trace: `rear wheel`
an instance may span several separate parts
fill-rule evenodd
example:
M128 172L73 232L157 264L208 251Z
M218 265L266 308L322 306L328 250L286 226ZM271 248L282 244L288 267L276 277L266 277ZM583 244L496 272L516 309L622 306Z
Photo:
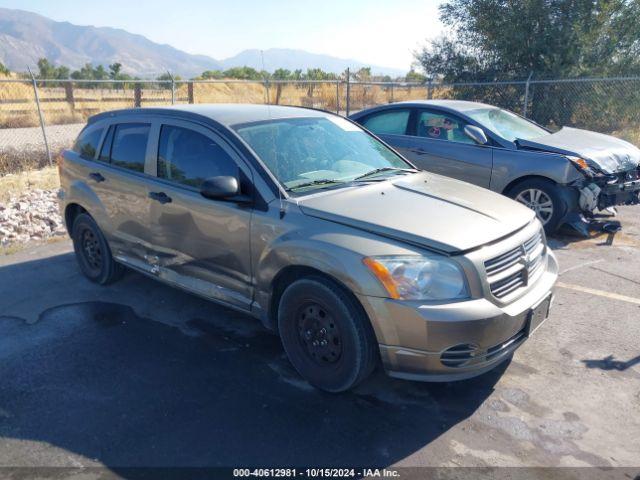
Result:
M110 249L102 232L92 217L87 214L79 214L73 222L72 231L72 237L77 261L82 272L89 280L99 284L108 284L118 279L123 272L124 268L119 264L114 261Z
M378 358L378 346L372 328L362 309L346 291L332 281L319 277L310 277L296 281L285 290L280 300L278 312L278 328L284 348L292 364L301 375L313 385L325 391L338 392L348 390L366 378L375 368Z
M509 191L508 196L521 203L534 211L536 215L544 227L547 233L554 233L560 226L560 222L563 217L566 210L566 206L564 201L561 196L558 188L553 182L541 179L529 179L521 182L512 187Z

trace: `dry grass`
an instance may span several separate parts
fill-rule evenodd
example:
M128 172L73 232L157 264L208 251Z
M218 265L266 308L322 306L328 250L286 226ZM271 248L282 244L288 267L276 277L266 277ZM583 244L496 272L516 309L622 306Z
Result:
M11 174L0 177L0 203L7 202L10 197L14 197L30 189L37 189L50 190L59 188L59 180L57 167L46 167L38 170L30 170L14 174Z
M335 111L339 107L344 111L346 104L346 87L341 83L337 89L335 83L321 84L270 84L268 99L263 83L193 83L194 103L266 103L314 107ZM67 101L65 89L61 87L47 87L38 89L46 125L55 125L84 122L90 116L100 112L122 108L128 108L134 106L134 89L130 86L126 88L74 88L73 93L74 100L73 105ZM0 83L0 128L38 127L39 121L32 86L28 83ZM351 109L355 110L373 105L412 99L427 98L427 87L388 87L377 85L351 85ZM141 91L143 106L166 105L171 102L171 93L169 89L145 88ZM176 89L176 98L179 103L188 102L188 85L180 82Z

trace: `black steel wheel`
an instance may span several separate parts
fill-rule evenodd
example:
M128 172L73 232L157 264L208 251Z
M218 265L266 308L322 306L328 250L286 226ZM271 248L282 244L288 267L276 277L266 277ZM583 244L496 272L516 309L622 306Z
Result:
M278 328L283 345L289 359L298 372L313 385L325 391L338 392L348 390L366 378L374 369L379 359L377 342L371 325L364 311L353 296L341 286L329 279L318 276L297 280L286 288L279 302L278 315Z
M108 244L104 236L93 218L87 214L80 214L75 218L72 228L72 237L77 261L82 272L89 280L101 284L108 284L118 279L121 275L123 271L123 267L114 261Z

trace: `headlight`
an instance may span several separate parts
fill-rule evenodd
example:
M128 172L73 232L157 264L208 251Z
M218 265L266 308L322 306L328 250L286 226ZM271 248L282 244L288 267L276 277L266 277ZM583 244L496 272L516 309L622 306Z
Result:
M589 175L593 175L595 173L586 160L580 157L573 156L569 155L564 156L573 163L578 169L585 173Z
M443 300L467 298L468 294L465 277L460 267L454 262L443 257L409 256L381 256L379 257L365 257L363 262L383 285L391 298L398 299L425 300Z

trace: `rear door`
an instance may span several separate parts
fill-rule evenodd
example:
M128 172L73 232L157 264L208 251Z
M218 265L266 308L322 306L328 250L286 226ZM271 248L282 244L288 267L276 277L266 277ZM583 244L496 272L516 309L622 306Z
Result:
M149 140L152 125L150 119L137 115L129 121L125 119L121 121L105 125L102 135L101 147L94 160L85 170L86 182L97 196L104 210L104 215L100 226L109 240L110 246L115 257L128 263L137 263L144 262L151 237L149 227L149 204L147 181L150 173Z
M409 138L407 135L411 110L408 108L393 108L391 109L386 109L380 112L373 113L360 120L358 122L404 156L407 152Z
M405 156L417 166L422 169L468 182L487 188L490 186L493 160L493 148L489 145L479 145L464 134L464 128L468 123L460 117L446 112L433 109L417 109L412 117L410 128L411 137L405 150Z
M222 175L232 175L240 178L242 188L250 192L251 171L233 149L219 136L204 126L183 120L162 119L155 142L153 156L157 164L157 176L152 182L150 193L152 197L150 212L153 242L153 252L150 259L156 266L156 274L185 288L232 305L248 309L252 298L250 235L252 206L225 200L205 199L200 193L200 186L206 178Z

